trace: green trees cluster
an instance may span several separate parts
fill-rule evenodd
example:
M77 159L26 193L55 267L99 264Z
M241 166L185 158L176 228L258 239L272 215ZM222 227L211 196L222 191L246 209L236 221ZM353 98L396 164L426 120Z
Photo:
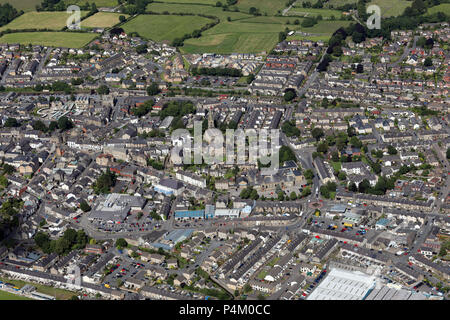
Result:
M106 95L110 93L110 91L109 87L105 85L101 85L97 90L97 93L100 95Z
M63 255L68 254L71 250L83 249L89 242L89 237L85 234L84 230L67 229L64 233L63 236L56 240L51 240L48 234L44 232L40 231L35 235L34 239L36 244L43 252L47 254L51 253L55 253L59 255Z
M257 200L259 197L258 192L250 186L246 188L241 191L240 196L243 199L248 199Z
M296 158L295 154L290 147L286 146L282 146L279 150L279 159L280 167L284 162L288 161L293 160L291 161L297 162L297 158Z
M106 172L100 175L94 185L93 188L96 194L103 194L110 193L111 188L114 187L116 182L117 178L116 174L112 172L108 168Z
M289 102L296 98L297 96L296 92L295 90L291 88L287 88L284 93L284 95L283 97L285 102Z
M7 24L18 16L24 13L23 12L23 11L18 12L13 6L8 3L4 3L6 4L0 4L0 26L3 26Z
M202 75L213 76L221 76L238 77L242 77L242 71L238 69L234 68L224 68L220 67L212 68L205 68L201 67L201 68L194 67L190 69L190 71L194 76Z
M80 203L80 208L83 212L87 212L91 210L91 208L88 203L84 200L83 199Z
M126 240L122 238L119 238L117 239L115 244L116 248L120 249L125 248L129 245L128 244Z
M300 137L301 133L299 129L297 128L295 124L295 120L290 120L292 121L287 121L283 123L281 129L284 134L288 137L294 137L292 136Z
M320 188L320 192L323 197L327 199L333 198L332 197L332 193L337 191L336 190L337 186L335 182L329 182L325 185L322 185Z
M147 89L146 90L148 95L151 96L153 96L159 94L161 92L157 83L153 82L147 87Z
M130 110L132 114L138 117L141 117L145 115L152 110L153 104L154 106L154 100L152 99L146 100L143 104Z

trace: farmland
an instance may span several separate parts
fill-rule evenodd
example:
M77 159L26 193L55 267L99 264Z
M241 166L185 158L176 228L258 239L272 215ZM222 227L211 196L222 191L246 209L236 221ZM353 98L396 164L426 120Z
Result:
M253 33L223 33L225 34L207 35L197 39L189 39L185 41L185 45L180 49L184 53L195 53L210 52L226 54L235 52L252 53L261 53L262 51L269 52L278 40L278 33L261 33L257 34Z
M238 0L237 6L241 12L249 12L249 9L252 7L258 8L261 14L273 15L277 13L277 11L280 11L284 9L287 1L285 0Z
M21 32L19 33L15 33L7 34L3 35L0 39L0 43L17 43L25 45L31 44L34 45L53 46L57 47L80 48L92 41L97 35L90 33L64 32Z
M65 12L34 12L28 12L18 17L12 21L8 24L0 28L0 31L6 30L8 29L13 30L36 29L61 30L66 26L67 19L70 15ZM81 18L87 14L86 10L81 12Z
M442 4L432 7L427 10L427 14L433 14L439 12L443 12L448 14L450 11L450 3L445 3L443 4Z
M83 27L92 28L106 28L111 27L119 23L119 16L124 15L125 17L129 17L127 15L116 13L99 12L89 17L81 22L81 26Z
M390 0L374 0L369 3L369 5L377 5L380 7L381 11L381 16L384 17L396 16L400 15L404 12L405 8L411 6L411 2L410 1L402 0L398 0L394 1Z
M1 4L9 3L10 4L19 11L22 10L25 12L29 11L33 11L36 9L36 5L38 5L43 1L41 0L0 0L0 4Z
M162 41L164 40L171 41L182 36L187 33L191 33L195 30L201 28L205 25L212 22L213 20L207 18L195 16L161 15L140 15L133 19L123 25L123 28L127 33L136 32L142 37L156 41Z
M289 10L288 14L291 15L307 17L315 17L319 15L320 15L325 19L329 18L333 16L338 19L342 15L341 11L329 9L304 8L300 6L298 7L294 7L290 10Z
M216 7L209 5L185 4L179 4L157 3L152 3L147 6L147 11L155 12L160 13L166 12L173 13L183 13L200 14L213 16L217 17L222 21L227 20L227 17L230 17L232 21L235 20L252 17L251 15L239 12L227 11L223 11L222 8ZM189 0L194 2L197 0Z
M75 5L83 5L87 2L90 3L94 3L96 4L97 8L104 7L114 7L118 6L118 0L87 0L89 1L83 0L65 0L65 4L68 5L74 4Z

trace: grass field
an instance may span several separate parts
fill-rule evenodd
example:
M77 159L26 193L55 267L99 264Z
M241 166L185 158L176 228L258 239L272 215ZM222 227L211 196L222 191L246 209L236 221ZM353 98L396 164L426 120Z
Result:
M31 282L27 282L20 280L11 279L0 277L1 281L13 284L21 289L24 285L29 284L35 287L38 292L56 297L57 300L66 300L70 299L73 295L78 295L77 293L70 291L51 287Z
M342 14L342 12L338 10L326 9L305 8L301 7L293 7L288 13L290 16L295 15L306 17L315 17L319 15L320 15L325 19L330 18L332 15L336 18L340 18Z
M196 16L157 15L140 15L126 23L122 26L126 33L136 32L142 37L156 41L161 41L166 40L171 41L182 36L187 33L192 33L194 30L199 29L205 25L213 21L213 20L207 18Z
M0 300L34 300L29 298L22 296L13 294L8 292L2 291L0 291Z
M396 16L400 15L404 12L405 8L411 6L411 1L401 0L373 0L367 5L377 5L380 7L381 11L381 17L385 17Z
M217 2L217 0L158 0L159 2L170 3L190 4L197 4L210 5L214 6ZM222 1L222 3L225 3L225 1Z
M23 10L24 12L37 10L36 9L36 5L42 4L42 0L0 0L0 4L3 4L8 3L18 10Z
M63 29L66 25L67 20L70 15L65 12L34 12L28 12L20 16L1 28L0 27L0 31L9 29L13 30L36 29L40 29L59 30ZM81 13L81 17L85 16L89 12L83 11Z
M121 14L119 13L115 13L99 12L95 14L82 21L81 22L81 27L94 28L106 28L111 27L119 23L120 22L119 17L119 16L123 15L128 18L128 15Z
M239 12L227 11L223 11L222 8L216 7L209 5L180 4L162 3L152 3L147 6L147 11L162 13L166 11L170 13L185 13L200 14L209 15L217 17L222 21L226 21L228 16L233 20L248 18L252 17L251 15ZM195 0L189 0L193 2L197 0Z
M196 39L189 39L185 41L185 45L179 49L184 53L217 53L221 54L238 53L260 53L264 51L267 52L271 50L278 40L278 33L223 33L225 34L206 35Z
M353 21L320 21L319 23L314 26L309 28L305 28L300 26L299 25L297 30L298 30L309 33L312 33L316 35L326 35L331 36L338 28L343 27L347 27Z
M0 39L0 43L17 43L25 45L31 44L36 45L59 47L76 48L80 48L93 40L97 35L92 33L61 32L22 32L20 33L15 33L7 34L3 35Z
M240 11L248 13L250 8L253 7L258 8L261 14L274 15L279 11L283 10L286 6L286 0L238 0L237 6Z
M346 4L357 3L357 0L330 0L324 4L324 7L331 7L335 8Z
M95 3L97 7L97 8L106 7L114 7L118 6L118 0L64 0L65 4L68 5L74 4L77 5L84 5L86 2L91 3Z
M427 10L427 14L433 14L438 12L442 12L448 14L450 13L450 3L446 3L436 6L432 7Z

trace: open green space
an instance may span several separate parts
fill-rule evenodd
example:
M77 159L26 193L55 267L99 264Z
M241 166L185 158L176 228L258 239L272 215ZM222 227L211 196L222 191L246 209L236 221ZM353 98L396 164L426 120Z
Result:
M442 12L448 14L450 14L450 3L444 3L430 8L427 10L427 14L433 14L438 12Z
M185 34L189 34L196 30L200 29L207 24L213 22L212 19L196 16L161 15L140 15L126 23L122 27L127 33L136 32L142 37L156 41L164 41L162 40L172 41L177 38L181 37Z
M31 282L22 281L22 280L11 279L3 277L0 277L0 280L4 282L13 284L19 288L21 288L27 284L34 286L38 292L49 295L53 296L58 300L66 300L70 299L73 295L79 295L75 292L74 292L62 289L52 287L44 285Z
M313 17L316 17L320 15L325 19L330 18L333 16L337 19L341 17L342 13L341 11L337 10L328 9L308 8L304 8L300 6L296 7L294 7L287 13L291 16Z
M210 5L214 5L219 1L217 0L158 0L158 2L169 3L191 4L197 4ZM222 3L225 4L226 2L226 0L222 0Z
M0 32L8 29L13 30L36 29L61 30L66 26L67 20L70 16L70 14L63 12L41 12L31 11L33 12L28 12L18 17L12 21L8 24L0 28ZM86 11L81 11L81 17L84 17L88 12Z
M241 12L249 12L250 8L254 7L255 8L259 9L259 12L264 15L266 12L268 16L275 15L279 11L283 10L286 6L287 0L238 0L237 6Z
M34 45L50 46L55 47L80 48L92 41L97 35L92 33L64 32L22 32L18 33L12 33L3 35L0 39L0 43L8 43L13 44L17 43L25 45L31 44Z
M121 13L115 13L99 12L95 14L82 21L81 23L82 29L83 27L92 28L106 28L111 27L119 23L120 22L119 17L123 15L128 18L128 15L120 14Z
M43 2L41 1L43 0L0 0L0 4L10 3L8 4L10 4L19 11L22 10L25 12L29 11L33 11L36 9L36 5L38 5Z
M4 291L0 291L0 300L34 300L29 298L22 296L18 295Z
M83 5L87 2L91 4L91 3L95 3L97 7L97 8L106 7L114 7L118 6L118 0L65 0L65 4L68 5L73 5L71 4L78 5Z
M163 3L152 3L147 6L146 10L148 11L160 13L168 12L169 13L183 13L200 14L218 17L222 21L226 21L229 16L231 20L235 20L252 17L251 15L245 13L230 11L223 11L222 8L209 5L191 4L185 4Z
M377 5L380 7L381 11L381 17L385 17L396 16L401 15L407 7L411 6L412 2L411 1L401 0L373 0L367 5Z

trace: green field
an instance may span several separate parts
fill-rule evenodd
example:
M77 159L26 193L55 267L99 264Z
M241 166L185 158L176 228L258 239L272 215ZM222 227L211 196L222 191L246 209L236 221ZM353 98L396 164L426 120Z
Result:
M82 27L93 28L106 28L111 27L119 23L120 22L119 17L120 16L124 14L117 13L113 13L99 12L95 14L82 21L81 24ZM128 15L124 15L124 16L128 18Z
M139 15L122 26L126 33L136 32L142 37L156 41L164 41L162 40L172 41L177 38L181 38L184 34L191 33L196 29L200 29L205 25L212 22L213 20L207 18L196 16L159 15Z
M62 30L66 25L67 20L70 15L65 12L34 12L28 12L18 17L12 21L8 24L0 28L0 32L1 31L9 29L13 30L36 29ZM83 17L89 12L83 11L81 13L81 17Z
M216 7L209 5L182 4L161 3L152 3L147 6L147 11L162 13L166 11L170 13L187 13L208 15L218 17L222 21L226 21L228 16L233 20L248 18L252 17L251 15L239 12L227 11L223 11L222 8ZM189 0L193 2L196 0Z
M207 35L197 39L189 39L185 41L185 45L180 49L184 53L217 53L221 54L240 53L254 53L269 52L278 41L278 33L261 33L257 34L251 33L230 33L228 34Z
M334 8L339 7L346 4L356 3L358 1L356 0L330 0L324 4L324 7L331 8L331 7Z
M50 46L55 47L80 48L92 41L97 35L92 33L61 32L21 32L19 33L15 33L7 34L3 35L0 39L0 43L10 43L14 44L17 43L25 45L31 44L34 45Z
M396 1L388 0L373 0L367 5L377 5L380 7L381 11L381 17L385 17L396 16L401 15L407 7L411 6L411 1L401 0L394 0Z
M320 21L319 23L312 27L308 28L305 28L300 26L295 30L298 30L309 33L312 33L316 35L327 35L331 36L338 28L343 27L347 27L353 21Z
M196 4L211 5L215 5L217 2L217 0L158 0L158 2L171 3L190 4ZM222 3L225 3L225 1L222 1Z
M342 12L338 10L326 9L305 8L301 7L294 7L287 13L291 16L313 17L320 15L325 19L329 18L333 16L336 18L340 18L342 14Z
M83 5L87 2L90 3L95 3L97 7L97 8L106 7L114 7L118 6L118 0L65 0L65 4L68 5L74 4L77 5Z
M268 16L275 15L279 11L283 10L286 6L286 0L238 0L237 6L240 11L248 13L251 7L255 7L255 8L259 9L260 13L264 15L266 12Z
M29 298L22 296L18 295L3 291L0 291L0 300L34 300Z
M438 12L442 12L448 14L450 13L450 3L446 3L436 6L432 7L427 10L427 14L433 14Z
M66 300L70 299L73 295L78 295L77 293L63 289L55 288L48 286L31 282L0 277L0 280L4 282L10 283L20 288L21 288L27 284L29 284L35 287L38 292L56 297L57 300Z
M36 9L36 5L42 4L42 0L0 0L0 4L3 4L8 3L18 10L23 10L24 12L37 10Z

